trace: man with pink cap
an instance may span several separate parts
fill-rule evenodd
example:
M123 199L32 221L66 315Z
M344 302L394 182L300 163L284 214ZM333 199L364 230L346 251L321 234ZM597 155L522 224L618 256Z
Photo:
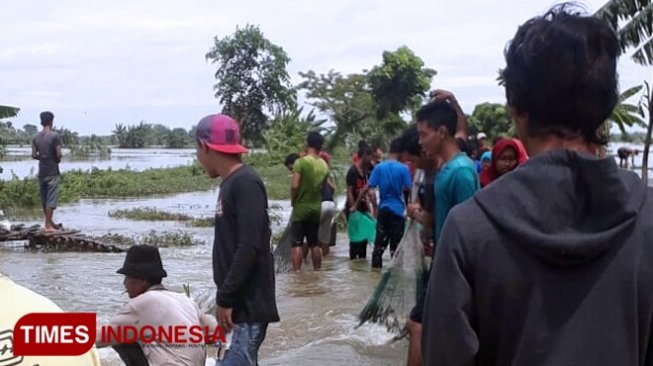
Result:
M220 114L206 116L200 120L196 129L197 159L211 178L221 177L222 181L216 206L215 223L215 236L213 250L213 268L214 280L218 288L216 318L226 332L232 331L232 343L224 358L217 361L216 366L236 366L258 365L258 350L265 337L268 324L279 320L275 296L275 283L273 258L270 248L271 235L266 188L260 178L253 169L242 162L241 155L248 150L240 144L239 126L231 117Z

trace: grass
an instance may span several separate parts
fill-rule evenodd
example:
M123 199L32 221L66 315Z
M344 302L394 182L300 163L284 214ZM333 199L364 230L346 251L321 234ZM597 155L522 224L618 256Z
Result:
M64 203L75 202L82 198L119 198L157 196L168 194L199 191L213 189L218 181L209 178L197 165L180 167L151 169L139 172L126 169L116 170L102 170L94 168L89 171L73 171L62 174L59 202ZM27 208L40 206L38 181L36 177L19 178L14 176L11 180L0 182L0 206L5 207L18 207Z
M134 220L151 221L189 221L194 219L187 215L176 213L171 213L148 207L142 208L137 208L112 211L108 213L109 217L116 218L122 218Z
M213 227L214 225L214 218L212 217L194 218L188 215L176 213L171 213L159 210L155 208L147 207L142 208L138 207L136 208L111 211L108 215L113 218L121 218L142 221L181 221L186 222L187 226L200 228Z
M169 247L185 247L198 244L191 234L179 231L175 232L162 232L162 233L152 230L147 235L135 236L132 237L119 234L111 234L111 233L95 238L100 241L115 244L129 246L140 244L145 244L155 246L160 248Z
M185 247L194 245L199 244L194 240L193 236L185 232L170 232L158 233L153 230L146 235L142 237L138 240L141 244L145 244L155 246L160 248L169 247Z
M73 171L62 174L59 203L72 203L84 198L123 198L157 196L188 192L204 191L215 188L219 181L208 177L196 163L188 166L150 169L139 172L127 169L115 170L102 170L94 168L89 171ZM291 175L281 161L273 160L269 154L257 153L245 156L245 162L251 165L262 179L266 187L269 199L281 200L290 198ZM0 182L0 208L40 208L38 180L35 176L20 178L14 175L12 179ZM349 163L344 157L333 162L338 190L336 194L342 194L345 189L345 174ZM191 223L191 225L207 225L207 218L200 222Z

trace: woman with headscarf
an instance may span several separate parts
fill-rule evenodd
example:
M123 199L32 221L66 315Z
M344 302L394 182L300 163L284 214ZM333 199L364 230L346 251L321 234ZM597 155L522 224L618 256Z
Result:
M485 187L501 176L515 169L519 165L525 162L529 158L520 140L509 138L503 138L496 141L491 154L492 160L490 167L481 172L480 177L479 175L481 187Z

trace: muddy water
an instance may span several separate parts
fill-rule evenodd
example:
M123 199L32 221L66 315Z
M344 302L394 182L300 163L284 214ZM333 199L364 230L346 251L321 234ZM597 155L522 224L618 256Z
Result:
M380 276L379 272L371 272L368 263L353 263L349 261L345 238L341 237L332 255L323 261L323 271L316 273L310 269L298 275L282 274L277 276L277 301L282 321L270 326L267 339L261 351L261 365L403 365L407 345L405 341L388 344L392 336L379 326L367 325L355 330L357 312L364 306ZM212 229L188 229L183 223L134 221L109 218L107 214L111 210L135 207L154 207L169 211L191 214L199 217L208 216L213 212L216 192L209 191L152 199L119 200L84 200L77 204L64 206L57 210L57 219L70 227L82 228L87 232L95 234L116 233L128 235L143 234L151 230L166 231L185 230L193 234L200 244L189 248L162 248L161 253L168 276L164 282L170 289L181 292L183 284L191 284L191 295L203 301L216 290L212 280L211 257ZM98 313L99 321L106 321L127 299L122 286L122 276L115 273L122 263L125 254L85 253L28 253L18 244L12 247L0 244L0 270L18 283L48 297L67 311L93 311ZM110 349L101 349L100 354L104 365L121 365L117 355ZM286 221L288 209L287 203L271 201L272 206Z

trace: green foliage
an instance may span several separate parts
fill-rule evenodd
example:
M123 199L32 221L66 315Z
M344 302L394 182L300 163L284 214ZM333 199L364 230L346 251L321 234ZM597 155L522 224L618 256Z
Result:
M513 126L505 105L497 103L492 103L486 102L476 106L469 120L471 126L477 131L486 133L487 137L490 142L499 137L514 135Z
M221 38L215 37L213 46L206 55L206 59L217 65L215 76L217 82L214 87L216 97L223 106L223 112L232 116L241 124L242 137L247 142L259 147L264 142L263 133L267 126L266 110L274 113L296 106L296 95L290 84L290 78L286 68L290 59L283 49L266 39L261 31L257 26L248 25L243 28L237 28L233 35Z
M150 136L153 130L152 125L144 122L146 121L140 121L139 125L129 126L126 127L122 124L117 124L115 128L112 132L118 141L120 148L142 148L146 147L149 139L151 140Z
M636 62L642 65L653 65L653 1L649 0L609 0L604 6L597 11L595 15L609 23L617 33L621 48L624 52L634 47L632 59Z
M190 146L192 141L189 134L185 129L181 128L175 128L167 133L165 139L165 143L166 147L171 148L184 148Z
M8 106L0 105L0 119L12 118L13 117L17 116L20 110L19 108Z
M86 138L79 138L79 144L69 146L72 157L92 157L109 158L111 154L111 149L107 145L104 139L95 135L91 135L90 137Z
M68 148L79 144L80 138L78 133L70 130L63 126L59 128L55 128L54 131L58 134L61 141L62 146Z
M153 230L148 233L148 234L137 239L139 243L158 247L162 248L167 247L184 247L199 244L193 237L192 235L186 232L169 232L159 233Z
M642 127L646 127L647 123L643 120L639 105L637 105L626 103L626 101L634 96L642 90L643 86L639 85L628 89L619 95L618 101L610 116L608 118L608 131L611 123L615 123L619 128L622 134L623 135L627 135L626 127L631 127L635 125Z
M142 120L138 125L128 126L121 124L117 124L112 132L113 141L123 148L143 148L149 146L164 146L168 148L184 148L190 146L192 141L192 137L195 131L188 132L182 128L171 129L166 126L159 124L149 124Z
M300 74L305 80L298 85L298 89L305 90L309 103L330 117L336 126L330 132L330 137L327 142L327 151L339 145L351 147L356 146L357 140L353 140L351 136L362 136L364 126L376 124L376 106L367 82L367 76L363 74L354 74L343 76L339 73L332 70L325 74L316 74L313 70Z
M136 207L138 208L111 211L108 213L109 217L116 218L122 218L134 220L153 221L188 221L194 219L187 215L162 211L149 207Z
M198 191L212 189L217 183L208 177L196 166L186 166L171 168L151 169L140 172L125 169L121 170L102 170L94 168L89 171L74 171L64 173L61 178L61 188L59 202L63 203L74 202L82 198L105 198L138 197ZM36 207L40 205L39 196L38 181L36 177L18 178L15 174L12 179L5 181L0 181L0 207Z
M284 111L275 115L270 127L264 134L265 144L267 150L275 161L281 161L288 153L298 153L303 150L308 133L314 131L321 132L323 129L324 120L317 120L315 115L312 111L306 116L302 117L303 108L292 110Z
M408 110L414 110L418 108L430 87L431 79L437 74L435 70L424 67L424 62L407 47L403 46L393 52L387 51L383 52L383 63L373 68L368 75L371 92L377 106L377 117L382 120L390 114L398 115L402 112Z

